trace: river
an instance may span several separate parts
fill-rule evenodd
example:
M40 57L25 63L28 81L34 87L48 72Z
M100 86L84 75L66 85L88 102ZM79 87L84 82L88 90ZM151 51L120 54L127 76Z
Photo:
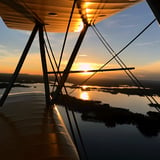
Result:
M89 91L85 90L77 89L71 95L84 100L92 100L101 101L103 105L103 103L109 104L110 107L115 108L123 108L122 112L129 114L135 117L141 117L142 121L136 119L131 121L129 118L122 121L115 119L112 111L111 118L107 118L108 114L105 118L105 109L103 108L101 113L97 113L103 115L103 119L93 110L86 113L75 110L75 115L78 125L80 132L81 137L81 141L78 138L77 138L77 142L82 155L82 159L97 160L117 160L121 159L126 160L131 159L137 160L148 159L146 160L154 159L158 159L160 156L159 147L160 149L160 131L158 126L157 128L151 127L150 129L150 120L148 125L145 120L145 116L148 116L147 112L152 111L157 112L155 108L151 108L148 101L145 97L141 97L136 95L130 95L130 96L123 94L113 94L106 92L99 91L98 89ZM36 84L26 84L32 87L26 88L17 87L12 89L11 94L19 94L29 92L43 92L43 86L40 82ZM63 106L59 105L58 108L66 124L67 128L69 128L67 117ZM73 125L76 137L78 136L75 125ZM4 89L0 89L0 93L1 95ZM71 88L67 91L70 92ZM83 143L83 145L80 143L81 142Z

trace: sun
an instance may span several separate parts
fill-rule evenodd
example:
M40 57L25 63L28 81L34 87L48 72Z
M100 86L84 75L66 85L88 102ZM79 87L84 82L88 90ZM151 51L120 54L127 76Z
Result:
M92 70L93 70L93 71L97 69L98 67L99 69L99 64L95 63L87 62L89 63L85 62L77 62L76 64L75 62L72 68L73 71L80 71L82 72L78 74L83 76L87 75L90 75L94 73L92 72L88 72Z
M80 63L78 69L83 71L86 72L89 70L93 69L90 63Z
M91 70L95 69L94 68L92 64L93 63L77 63L75 67L73 67L77 70L82 71L81 75L88 75L93 73L87 71Z

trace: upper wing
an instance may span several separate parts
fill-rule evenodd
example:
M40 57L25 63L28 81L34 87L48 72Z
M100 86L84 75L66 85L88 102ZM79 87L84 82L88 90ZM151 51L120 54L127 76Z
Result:
M47 31L52 32L65 32L66 30L66 26L67 26L71 11L72 10L73 0L0 0L0 15L8 27L16 29L27 30L32 30L33 27L36 22L39 22L46 25L46 27ZM77 3L73 14L71 26L69 31L72 32L78 31L83 23L82 22L84 21L90 24L95 23L96 23L117 13L129 7L134 4L139 2L143 0L77 0Z

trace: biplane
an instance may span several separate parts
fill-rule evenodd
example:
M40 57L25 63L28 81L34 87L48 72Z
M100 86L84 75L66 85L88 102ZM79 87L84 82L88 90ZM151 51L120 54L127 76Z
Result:
M46 133L41 134L37 131L28 135L24 132L24 134L18 133L20 137L16 136L18 142L7 142L8 145L13 145L9 147L1 145L3 153L2 159L12 158L21 159L38 159L37 156L41 159L54 159L58 158L63 159L79 159L75 150L71 147L72 152L69 156L67 155L68 151L67 146L58 148L57 145L61 139L61 135L57 135L51 131L51 127L47 121L51 120L55 122L50 114L51 106L54 105L54 102L61 92L70 73L77 73L82 71L71 71L71 68L77 55L88 28L99 23L105 19L114 15L134 5L143 1L144 0L58 0L60 1L52 0L0 0L0 16L8 28L14 29L32 31L28 40L8 86L4 92L0 100L0 106L9 107L9 103L14 103L14 99L11 98L10 102L5 105L5 102L10 91L19 73L37 33L38 33L39 37L40 55L42 64L45 93L45 102L49 112L45 112L46 122L45 119L42 127L48 126L47 131L45 130ZM50 42L44 38L44 34L48 32L65 33L64 43L59 62L54 62L53 72L49 72L47 68L46 53L47 55L46 42ZM63 55L63 49L69 32L79 32L79 37L78 37L72 52L64 70L60 72L61 59ZM23 119L23 110L27 113L27 115L33 118L29 110L24 107L27 107L32 109L26 101L21 98L21 100L17 106L23 106L19 112L18 107L8 108L8 112L14 113L14 108L18 115L19 114L21 119ZM151 8L157 19L160 23L160 6L158 0L147 0L147 2ZM57 84L54 92L50 93L48 75L52 73L55 75ZM12 122L8 119L9 115L5 117L3 116L2 125L4 129L7 122L13 129L16 122ZM41 138L39 146L32 152L33 146L29 149L33 141L36 146ZM13 148L14 144L15 145L19 145L17 152L14 148L14 153L10 152ZM27 145L21 147L20 144L22 144L23 139ZM134 68L121 68L124 70L130 70ZM105 71L101 67L97 72ZM8 138L7 135L3 135L4 139ZM95 72L93 69L89 72ZM53 142L53 139L58 141ZM64 142L59 145L64 145ZM34 103L31 104L33 108ZM41 114L45 114L42 111ZM28 124L32 126L32 123ZM56 143L56 146L52 144ZM29 150L28 152L23 150ZM64 151L65 155L62 155ZM27 157L23 156L27 154ZM115 59L116 55L113 56Z

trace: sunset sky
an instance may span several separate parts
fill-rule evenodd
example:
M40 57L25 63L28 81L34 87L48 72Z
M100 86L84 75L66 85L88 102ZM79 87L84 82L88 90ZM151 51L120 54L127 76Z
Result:
M105 20L101 22L96 25L97 27L112 47L116 53L119 51L132 39L147 25L155 18L146 2L142 2L137 5L130 8ZM120 54L120 58L125 62L128 67L135 67L135 70L133 71L137 77L141 78L150 79L160 79L160 28L158 22L155 22L147 31L130 46L124 51ZM13 72L21 54L31 32L26 31L22 31L10 29L6 27L1 18L0 20L0 73L11 73ZM86 35L75 62L75 65L73 66L73 70L80 69L78 70L97 69L112 57L110 55L106 50L90 27ZM40 58L39 53L39 46L38 37L36 37L28 55L22 70L21 73L37 74L41 74ZM51 42L53 50L57 59L58 59L61 49L64 37L64 33L50 33L49 35ZM68 37L67 43L65 48L64 55L62 63L62 70L67 62L69 56L72 51L74 45L76 40L79 33L70 33ZM119 66L114 60L105 68L119 68ZM107 77L116 77L120 72L112 72L104 74Z

